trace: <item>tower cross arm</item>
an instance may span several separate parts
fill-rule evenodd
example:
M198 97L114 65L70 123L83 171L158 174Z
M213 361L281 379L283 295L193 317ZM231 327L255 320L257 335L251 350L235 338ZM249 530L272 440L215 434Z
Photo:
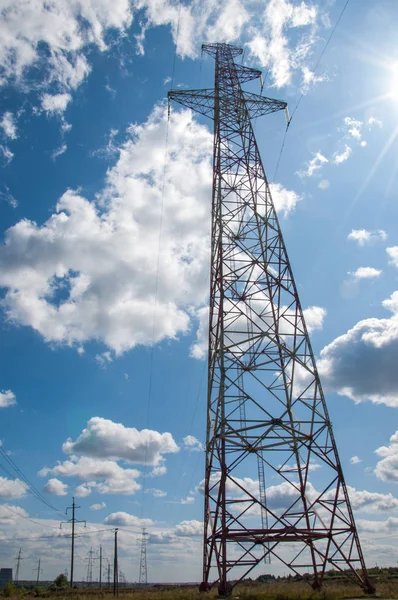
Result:
M206 116L213 119L214 107L214 90L210 88L211 89L187 90L179 91L171 90L168 94L169 103L172 100Z
M245 91L244 94L245 103L248 110L251 118L254 118L287 109L287 103L283 101L266 97L256 94Z

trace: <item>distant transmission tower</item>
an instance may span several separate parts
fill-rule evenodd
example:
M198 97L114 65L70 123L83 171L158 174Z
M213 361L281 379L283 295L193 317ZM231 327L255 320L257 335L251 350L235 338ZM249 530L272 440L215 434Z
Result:
M141 545L140 562L139 579L139 583L145 585L147 584L147 539L148 535L145 528L142 529Z
M20 581L19 580L20 568L20 563L22 559L23 561L22 555L22 551L20 547L17 557L16 556L14 560L15 560L17 564L16 568L15 581L16 582Z
M93 567L94 557L95 553L92 548L88 551L87 566L87 576L86 581L89 586L91 586L93 582Z
M204 530L203 591L217 584L220 596L229 596L234 585L249 574L263 560L277 559L297 574L306 576L314 589L321 589L326 568L337 569L370 593L374 588L368 577L329 417L293 275L251 122L252 118L286 109L286 103L242 90L242 84L261 77L261 72L235 63L234 58L243 54L241 49L225 44L205 44L202 49L215 59L215 89L170 92L168 97L214 120L214 127L208 387ZM273 496L268 485L272 475Z

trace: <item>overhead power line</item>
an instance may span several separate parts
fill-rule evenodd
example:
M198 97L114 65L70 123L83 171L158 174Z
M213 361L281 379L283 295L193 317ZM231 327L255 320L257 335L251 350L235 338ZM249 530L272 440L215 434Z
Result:
M32 495L41 502L47 506L50 510L59 515L64 516L62 512L50 503L35 486L16 464L14 460L8 455L3 446L0 446L0 454L6 461L11 468L17 475L27 486Z
M321 53L312 71L314 76L332 39L348 5L351 0L346 0L346 1L340 14L329 36ZM289 127L296 112L298 108L302 101L305 94L302 92L293 110L287 125L283 139L274 174L273 181L275 182L276 177L285 145L285 143Z

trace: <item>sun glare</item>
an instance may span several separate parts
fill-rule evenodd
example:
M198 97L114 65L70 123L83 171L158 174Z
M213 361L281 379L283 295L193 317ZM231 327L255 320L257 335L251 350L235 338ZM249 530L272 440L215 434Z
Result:
M389 92L389 96L395 100L398 100L398 62L396 62L389 66L390 76Z

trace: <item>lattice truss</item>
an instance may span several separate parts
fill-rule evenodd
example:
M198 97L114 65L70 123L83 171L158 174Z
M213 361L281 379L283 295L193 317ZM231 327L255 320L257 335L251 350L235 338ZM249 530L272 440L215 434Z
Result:
M347 570L350 578L368 591L373 588L368 579L332 429L294 279L253 130L251 118L286 109L286 103L243 91L240 84L260 77L261 72L235 63L234 59L243 50L224 44L212 44L202 48L216 60L214 89L169 92L170 98L214 120L214 132L208 394L205 495L204 566L202 590L216 582L222 595L230 593L233 583L248 575L261 561L279 560L297 574L306 574L315 589L321 587L325 569Z

